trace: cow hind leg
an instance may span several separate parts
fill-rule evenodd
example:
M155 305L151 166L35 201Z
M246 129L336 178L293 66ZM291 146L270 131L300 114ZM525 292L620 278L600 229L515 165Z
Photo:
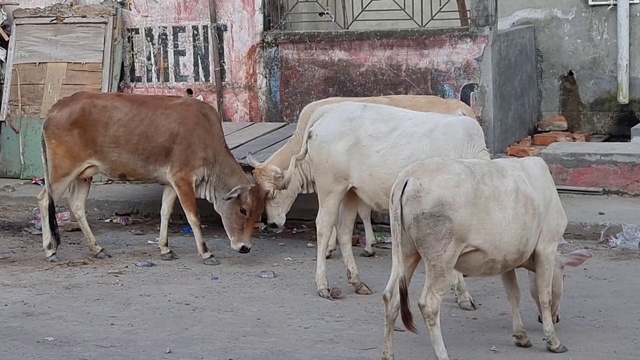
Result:
M513 329L513 337L516 339L515 344L520 347L527 348L531 347L532 344L526 333L521 317L520 306L521 295L516 276L515 270L511 270L501 275L507 297L512 309Z
M188 222L192 229L195 238L198 251L205 265L218 265L221 263L209 252L201 230L200 221L195 194L193 187L190 180L182 180L175 181L173 185L178 198L187 218Z
M471 296L469 292L468 287L461 273L457 271L454 271L452 287L454 291L455 298L458 305L462 310L472 311L477 309L476 303Z
M440 321L440 313L442 300L447 291L448 285L448 279L453 271L453 265L449 266L442 263L446 260L444 258L435 260L427 260L427 279L421 296L418 302L418 305L430 335L432 345L437 359L440 360L449 360L448 354L442 336Z
M375 253L373 246L375 239L371 221L371 217L372 209L363 203L361 201L358 207L358 214L362 220L365 231L365 241L366 239L365 247L359 256L366 257L374 257Z
M330 239L327 247L325 259L330 259L337 248L337 231L335 227L336 226L333 226L331 232Z
M68 200L69 206L80 227L90 249L96 258L101 259L106 259L112 257L98 244L94 235L91 230L86 217L86 212L85 205L90 191L91 183L81 178L76 178L71 184L69 188L69 198Z
M170 217L175 205L175 201L177 198L177 194L174 188L170 185L165 185L163 191L161 211L161 219L159 239L158 243L160 250L162 260L168 261L180 258L169 248L168 237L168 226Z
M54 223L56 218L55 201L60 199L69 186L69 180L55 182L50 180L49 186L44 187L38 195L38 204L41 217L41 225L43 240L43 247L47 260L51 262L59 262L60 260L57 254L57 249L59 245L60 237L57 225Z
M348 280L355 290L357 294L364 295L371 295L373 292L366 284L361 281L356 263L353 254L352 238L354 225L357 214L359 199L354 193L350 192L345 195L341 204L339 223L337 236L343 258L347 271Z
M395 329L396 321L400 307L400 300L398 288L400 278L398 270L398 264L393 260L389 280L383 293L383 298L385 310L385 324L383 350L382 360L394 360L393 341L393 336ZM403 251L400 255L404 257L404 276L408 287L415 270L421 259L417 251L413 250L412 254Z

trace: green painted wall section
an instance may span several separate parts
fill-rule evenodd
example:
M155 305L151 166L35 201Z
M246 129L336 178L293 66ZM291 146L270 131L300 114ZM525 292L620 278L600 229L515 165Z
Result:
M19 126L20 134L16 134L11 127L3 122L0 128L0 177L11 178L29 179L43 176L41 153L41 145L42 119L36 118L23 118L14 122ZM22 151L24 164L22 164L20 156L20 136L22 139Z

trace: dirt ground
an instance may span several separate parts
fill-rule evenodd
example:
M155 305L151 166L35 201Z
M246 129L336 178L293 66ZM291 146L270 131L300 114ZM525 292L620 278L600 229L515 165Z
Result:
M223 264L211 267L200 262L192 235L179 234L184 224L172 223L170 243L181 259L171 262L160 261L156 245L146 243L156 238L159 219L127 226L99 221L90 213L93 228L101 245L113 255L112 260L92 260L80 232L64 232L59 254L63 262L59 266L46 262L41 247L41 237L24 232L32 217L33 204L1 204L0 209L0 359L48 359L52 360L91 359L185 359L237 360L270 359L380 359L384 320L382 295L390 270L390 250L379 249L376 258L356 258L363 280L376 292L370 296L356 295L347 282L343 263L339 254L328 261L330 286L339 286L347 296L333 302L316 296L314 280L315 262L314 234L309 228L302 232L257 236L251 254L243 255L232 251L219 225L212 224L204 230L209 246ZM499 278L466 278L473 296L480 306L477 311L467 312L456 307L452 293L445 298L442 315L443 334L451 359L549 359L566 360L637 359L640 351L640 276L640 258L637 253L606 249L594 243L574 242L562 251L590 245L595 256L581 267L567 269L558 334L570 351L564 354L550 354L545 349L535 307L529 295L526 273L519 273L523 299L523 320L534 346L529 349L518 348L512 343L510 310ZM396 359L434 359L424 323L418 321L419 333L395 332ZM415 320L421 320L417 306L417 296L424 282L424 271L418 270L411 285L411 303ZM259 278L261 270L274 270L276 278ZM152 267L136 267L139 260L149 260L156 264Z

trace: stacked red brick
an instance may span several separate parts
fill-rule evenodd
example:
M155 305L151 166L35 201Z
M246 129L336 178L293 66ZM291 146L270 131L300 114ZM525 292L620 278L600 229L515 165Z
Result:
M505 153L509 156L519 157L534 156L538 156L541 150L552 143L557 142L584 142L589 141L589 134L582 132L568 132L568 123L564 116L560 115L545 120L536 124L536 134L529 136L510 146Z

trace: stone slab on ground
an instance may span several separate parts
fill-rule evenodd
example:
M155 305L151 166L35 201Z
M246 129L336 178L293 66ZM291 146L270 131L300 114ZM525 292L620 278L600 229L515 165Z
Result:
M596 196L592 195L573 195L561 194L561 198L570 222L567 231L566 237L574 239L588 239L595 240L599 239L602 231L611 225L631 224L640 225L640 198L609 195ZM155 184L136 184L115 183L106 185L93 185L87 204L88 211L103 216L109 216L115 213L139 213L159 217L162 193L162 186ZM25 203L32 203L35 209L37 205L37 195L41 189L39 185L26 184L23 180L0 179L0 189L6 185L12 186L16 191L0 191L0 206L18 202ZM317 211L317 198L315 194L300 195L288 215L289 220L314 221ZM201 199L198 204L203 220L207 221L220 219L213 209L212 205ZM374 222L388 224L388 216L374 213ZM173 213L183 214L181 207L177 203ZM66 198L56 204L66 206Z
M598 187L603 188L605 192L635 195L640 195L640 143L554 143L545 149L541 151L540 155L548 165L557 185L563 185L579 187Z

